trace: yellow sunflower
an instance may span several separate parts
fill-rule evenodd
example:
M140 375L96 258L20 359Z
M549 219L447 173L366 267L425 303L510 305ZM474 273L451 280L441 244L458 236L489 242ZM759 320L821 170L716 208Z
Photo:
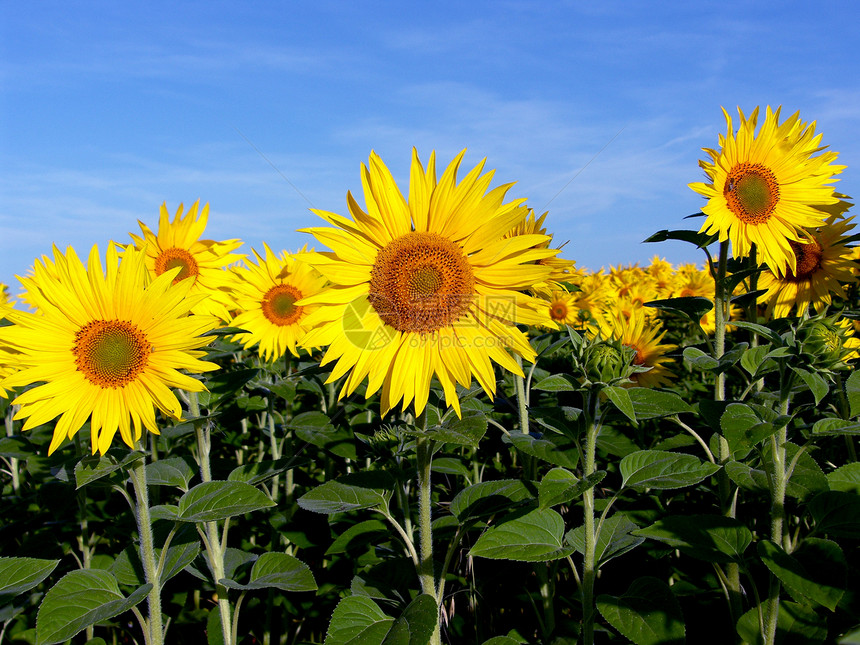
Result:
M567 325L576 326L580 324L579 310L577 307L577 295L564 290L554 290L547 302L550 318L559 325Z
M158 232L154 233L142 222L138 221L144 237L130 234L138 250L145 249L147 267L154 278L173 268L180 267L174 282L187 280L192 283L190 295L205 295L193 309L193 313L214 315L226 322L230 317L230 309L235 306L229 295L233 276L224 268L243 259L244 255L231 253L243 243L238 239L219 241L200 239L208 222L209 206L207 202L198 216L199 204L198 199L183 216L183 204L179 206L171 223L165 203L160 208Z
M533 285L529 289L534 295L544 298L551 298L554 291L559 290L561 282L570 281L577 273L575 266L575 261L563 259L557 255L553 255L538 261L538 263L549 267L551 271L547 281ZM537 219L533 210L529 208L526 218L505 235L506 239L520 235L548 235L549 239L538 244L536 248L549 248L553 236L548 234L543 224L549 212L546 212ZM560 251L566 242L556 249Z
M367 212L347 193L347 202L352 219L324 211L313 211L335 226L305 229L334 252L308 254L307 260L333 284L320 294L299 300L298 306L326 305L308 316L307 323L315 327L301 343L306 346L328 346L323 365L337 361L329 378L330 383L348 373L340 395L350 394L368 377L367 397L382 388L381 405L383 414L401 402L404 409L413 401L417 415L424 410L434 374L444 389L447 404L460 413L456 384L469 387L473 375L487 393L494 394L497 382L491 360L517 375L523 373L510 351L532 361L536 354L515 324L554 326L545 307L540 307L531 296L519 292L547 279L552 269L538 262L557 255L558 249L539 248L550 237L539 233L503 237L526 216L523 200L503 203L509 184L488 191L493 172L482 174L483 161L458 182L457 173L465 150L454 159L437 182L434 152L425 170L413 148L408 201L381 160L374 152L361 172Z
M674 349L674 345L660 344L666 333L657 319L648 320L641 309L635 309L629 317L615 307L606 311L597 319L600 332L605 338L616 340L635 351L633 362L634 366L651 368L647 371L635 373L630 377L633 382L630 386L651 387L662 387L670 384L674 375L665 364L673 362L665 354Z
M19 369L0 382L2 388L39 384L19 395L13 402L21 406L15 418L25 418L24 431L58 418L48 454L74 435L90 417L92 452L106 453L118 429L125 443L132 447L141 436L142 426L158 435L154 407L175 420L181 419L182 409L171 387L192 391L206 390L202 383L178 370L200 372L217 369L217 365L199 360L204 353L197 350L211 341L199 335L218 326L216 317L185 314L202 298L189 296L191 282L172 283L177 271L170 271L150 283L143 255L131 247L125 250L121 264L116 247L110 244L104 271L97 247L92 248L86 268L70 247L65 255L55 248L54 261L58 279L39 269L30 282L30 290L38 290L39 314L17 311L6 314L12 325L0 328L0 340L19 352Z
M755 135L758 107L747 119L740 110L741 125L735 135L730 115L723 109L728 126L728 134L719 136L720 150L704 149L712 161L699 161L711 183L696 182L689 184L691 189L707 198L708 202L702 209L707 217L701 231L710 234L718 233L721 242L730 239L734 257L748 257L753 244L758 249L759 259L780 273L795 269L795 256L790 241L804 243L810 239L804 228L812 228L822 224L827 214L815 207L837 203L833 188L829 184L844 167L831 165L838 155L834 152L821 152L820 135L815 135L815 122L808 125L800 121L797 113L779 125L779 109L774 113L768 106L765 120L759 132Z
M277 257L265 242L265 259L252 249L257 262L233 269L239 278L234 287L234 296L239 312L230 325L247 330L246 334L239 334L234 337L247 348L259 343L259 354L267 361L281 357L288 349L294 356L298 356L296 346L302 339L309 328L305 321L308 315L317 309L318 305L299 306L295 304L298 300L320 293L326 283L325 279L316 271L308 265L285 252Z
M852 259L853 249L846 246L847 232L856 226L850 221L854 218L841 219L831 216L825 225L811 231L812 241L806 244L790 243L796 259L794 271L789 270L784 275L770 271L763 272L759 279L759 287L768 291L761 299L767 304L768 312L777 318L787 317L793 308L797 306L797 315L803 315L811 305L818 303L830 304L833 294L843 298L847 297L841 283L852 283L858 281L853 271L856 266Z
M8 293L8 286L4 283L0 282L0 305L4 305L9 302Z

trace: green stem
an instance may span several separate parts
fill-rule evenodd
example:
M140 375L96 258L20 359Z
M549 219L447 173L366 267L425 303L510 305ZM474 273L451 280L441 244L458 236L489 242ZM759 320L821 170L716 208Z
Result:
M786 455L787 431L787 425L783 425L771 439L771 446L773 465L773 475L770 480L772 502L771 507L771 541L782 548L786 548L785 539L785 498L787 482ZM781 585L779 579L771 573L770 580L766 618L765 645L771 645L775 642L779 608L779 601ZM781 375L779 414L783 416L788 414L791 387L792 383L791 373L783 367Z
M436 626L431 643L435 645L441 643L439 619L439 610L440 600L436 588L433 555L431 506L432 502L431 475L431 469L433 449L433 441L426 436L427 422L426 407L417 420L417 424L421 431L416 440L416 455L418 479L419 523L419 577L423 593L431 596L437 603Z
M10 472L13 490L16 496L20 493L20 488L19 459L12 457L9 460ZM9 404L5 416L5 423L6 435L9 437L13 436L14 432L14 425L13 416L15 406Z
M138 529L140 538L141 559L146 583L153 584L148 596L148 618L147 622L148 630L146 641L149 645L163 645L164 640L161 605L161 583L158 573L149 505L148 492L145 469L145 459L139 459L134 461L130 469L130 477L135 494Z
M715 278L715 338L714 345L715 357L718 361L725 353L725 338L728 304L728 300L725 287L727 268L729 241L720 242L720 253ZM715 400L720 401L725 400L725 371L716 376L715 389Z
M225 577L224 557L226 545L219 536L217 521L203 522L207 539L204 543L208 553L216 589L224 645L232 645L231 612L227 590L219 581ZM194 422L197 441L199 463L202 482L212 481L210 460L211 442L210 428L208 423ZM189 392L189 412L193 419L200 416L198 396L196 392Z
M582 599L582 644L587 645L593 645L594 639L594 586L597 573L596 568L596 546L594 492L593 486L583 493L585 545L581 591ZM586 434L586 442L583 456L584 460L584 478L595 472L596 454L596 440L599 429L598 406L598 396L595 392L587 395L586 408L590 414Z

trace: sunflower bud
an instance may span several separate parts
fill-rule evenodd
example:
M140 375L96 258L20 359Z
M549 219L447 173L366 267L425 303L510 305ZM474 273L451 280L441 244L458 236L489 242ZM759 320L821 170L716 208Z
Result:
M811 319L803 324L799 330L798 335L802 342L802 352L811 357L811 365L817 368L828 370L843 369L847 367L846 361L857 356L855 349L858 343L853 336L851 323L846 320L839 320L837 316L826 317Z
M628 379L633 372L632 362L636 352L616 340L603 340L590 344L586 351L584 365L587 379L594 382L611 383L619 379Z

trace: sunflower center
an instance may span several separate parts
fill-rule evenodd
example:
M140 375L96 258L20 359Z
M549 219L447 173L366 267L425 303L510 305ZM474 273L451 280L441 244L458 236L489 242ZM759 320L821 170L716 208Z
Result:
M294 304L302 298L302 293L293 286L286 284L279 284L268 290L261 301L262 314L272 323L279 326L285 326L293 324L299 320L302 314L303 308Z
M568 309L565 303L560 301L555 301L557 302L553 302L550 308L550 315L552 320L561 322L567 318L568 313Z
M428 333L450 325L469 309L474 297L474 275L467 257L456 243L438 234L426 232L410 232L392 241L379 251L371 273L368 301L384 322L402 332Z
M789 243L795 255L796 261L796 269L793 273L789 268L785 279L794 282L798 282L810 279L811 276L820 270L823 254L823 250L820 244L814 241L807 244L801 244L789 239Z
M746 223L755 225L764 223L769 219L779 201L780 196L779 185L773 172L764 165L759 163L752 164L746 162L735 165L729 173L723 191L729 208L736 217Z
M135 325L129 322L114 320L95 320L88 323L76 332L74 346L72 350L77 368L90 382L103 388L112 388L123 387L134 380L146 367L152 348L145 334Z
M162 251L155 260L155 269L156 275L160 275L169 270L179 267L180 271L174 281L175 284L187 278L197 276L199 272L198 264L190 252L184 249L173 247L172 248Z

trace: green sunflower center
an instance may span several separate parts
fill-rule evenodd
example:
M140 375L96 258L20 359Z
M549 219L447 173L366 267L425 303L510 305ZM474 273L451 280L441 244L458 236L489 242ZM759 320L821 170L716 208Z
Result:
M780 196L779 185L773 172L763 164L757 163L753 164L745 162L735 165L728 175L723 190L728 207L737 218L746 223L755 225L767 222L771 216L779 201Z
M160 275L169 270L179 267L180 271L174 281L175 284L187 278L199 275L199 268L197 263L193 256L188 250L174 247L172 248L162 251L155 260L155 269L156 275Z
M371 305L385 323L402 332L429 333L450 325L469 309L474 297L474 275L470 264L461 247L451 240L435 233L423 232L410 232L392 241L379 251L372 270L368 298Z
M73 351L76 366L90 382L103 388L123 387L134 380L145 368L152 350L145 334L135 325L129 322L114 320L96 320L88 323L76 332Z
M794 282L799 282L808 280L821 269L821 263L823 255L823 250L820 244L816 241L806 244L801 244L789 239L789 243L795 255L796 261L796 268L793 273L789 268L785 279Z
M299 320L302 314L303 308L294 304L302 298L302 293L293 286L286 284L279 284L268 290L261 301L261 307L264 317L276 326L285 326L293 324Z

